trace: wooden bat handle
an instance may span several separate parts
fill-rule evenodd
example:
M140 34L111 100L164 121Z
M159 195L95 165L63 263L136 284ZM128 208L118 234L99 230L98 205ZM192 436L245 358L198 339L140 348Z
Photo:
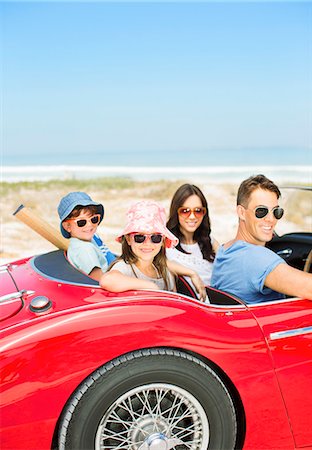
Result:
M50 242L58 248L62 250L68 250L69 240L63 237L61 233L47 222L32 211L30 208L21 204L13 214L32 229Z

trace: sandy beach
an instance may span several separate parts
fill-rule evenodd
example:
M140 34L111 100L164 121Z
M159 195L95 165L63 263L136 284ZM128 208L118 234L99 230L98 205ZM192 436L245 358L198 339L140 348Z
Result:
M115 241L115 237L123 226L127 209L132 202L142 199L152 199L160 202L168 212L172 195L179 186L185 182L190 182L199 186L205 194L208 201L213 236L221 243L225 242L235 235L237 221L235 209L237 187L237 183L217 183L208 179L204 182L196 178L175 180L136 181L128 178L99 178L90 180L61 180L38 182L3 183L1 199L1 232L0 263L4 263L55 249L53 245L39 235L13 215L14 211L22 204L29 207L52 226L58 229L59 223L57 212L57 207L61 197L72 191L85 191L94 199L104 204L105 212L104 219L99 228L99 234L114 252L120 253L120 245ZM281 202L288 212L278 225L276 231L280 234L297 230L304 231L312 231L312 205L310 192L299 191L295 192L286 191Z

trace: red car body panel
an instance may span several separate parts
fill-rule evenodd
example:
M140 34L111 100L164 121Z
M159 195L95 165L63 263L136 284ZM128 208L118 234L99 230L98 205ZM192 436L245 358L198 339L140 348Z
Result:
M268 305L248 307L244 305L230 307L207 305L178 294L163 292L137 291L115 294L104 291L97 287L72 285L48 279L34 271L30 261L22 260L8 270L14 274L15 283L5 274L5 292L22 289L26 291L17 309L3 320L0 343L1 353L1 449L50 449L57 422L66 402L82 381L96 369L119 356L138 349L161 347L181 349L194 354L216 367L231 388L236 390L240 398L246 420L246 431L244 449L289 449L312 446L312 434L309 415L312 403L309 390L312 371L312 333L279 340L276 332L311 326L311 302L307 300L291 300ZM52 308L39 314L30 310L30 301L41 294L51 300Z
M311 444L312 440L312 424L311 417L312 395L311 381L312 367L312 331L311 327L312 321L312 301L299 299L284 303L271 304L269 308L268 306L258 307L255 313L258 321L263 331L271 352L273 363L284 400L290 419L295 441L296 447L304 447ZM288 336L287 332L291 330L298 330L298 334ZM280 333L286 333L283 338Z

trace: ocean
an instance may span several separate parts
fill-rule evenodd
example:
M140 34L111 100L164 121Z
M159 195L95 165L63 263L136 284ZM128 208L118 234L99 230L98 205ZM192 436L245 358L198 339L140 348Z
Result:
M187 151L127 151L77 153L73 154L63 153L48 154L43 151L40 155L23 154L18 156L10 155L2 155L1 180L9 182L60 179L71 179L92 178L116 176L128 177L140 180L171 179L193 179L205 182L238 182L247 177L259 173L263 173L277 182L293 183L297 182L312 184L312 149L235 149L217 150L203 151L205 150Z

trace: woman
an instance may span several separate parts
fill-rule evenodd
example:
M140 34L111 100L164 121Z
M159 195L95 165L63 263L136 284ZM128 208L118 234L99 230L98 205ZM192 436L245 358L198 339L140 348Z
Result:
M167 256L169 260L175 261L197 272L205 285L209 285L212 271L212 265L219 245L217 241L210 236L211 230L207 201L203 193L197 186L190 184L184 184L178 188L173 197L170 208L170 216L166 227L179 239L179 243L175 248L167 249Z

